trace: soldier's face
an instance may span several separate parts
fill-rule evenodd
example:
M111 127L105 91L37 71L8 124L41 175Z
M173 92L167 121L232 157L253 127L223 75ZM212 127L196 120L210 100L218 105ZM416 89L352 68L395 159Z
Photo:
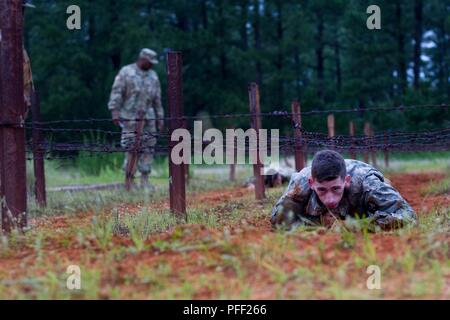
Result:
M335 209L339 204L343 196L345 189L350 186L350 176L347 175L344 180L340 177L333 180L320 182L310 176L309 180L309 184L311 188L317 195L322 203L329 209Z
M147 71L151 69L153 65L146 59L144 58L139 58L139 59L137 63L140 69Z

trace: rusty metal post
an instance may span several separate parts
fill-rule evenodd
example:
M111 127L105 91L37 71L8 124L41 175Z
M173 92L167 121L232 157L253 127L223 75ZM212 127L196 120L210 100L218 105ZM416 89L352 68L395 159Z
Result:
M355 135L355 126L353 121L350 121L349 124L349 131L351 143L350 154L350 158L352 159L356 159L356 153L354 149L354 141L353 139Z
M364 132L366 149L364 152L364 162L369 163L369 150L368 150L370 146L370 131L371 131L369 122L365 122L364 125Z
M44 161L44 151L42 147L42 141L40 129L40 123L41 119L40 114L40 101L38 93L35 91L33 91L32 96L31 106L32 110L32 134L33 156L33 161L35 181L35 198L38 205L43 207L46 206L45 172Z
M386 131L385 130L384 137L385 142L384 157L385 167L388 168L389 168L389 159L388 142L388 135Z
M335 147L335 143L334 139L335 135L335 121L334 114L329 114L327 118L328 135L331 140L332 149L336 148Z
M179 220L187 220L186 211L185 173L186 165L182 163L178 164L173 163L171 158L172 150L178 142L172 140L171 138L172 134L176 129L185 127L185 122L183 118L183 103L182 80L182 56L181 52L168 52L166 69L167 67L168 85L167 91L168 103L168 113L170 118L169 125L169 181L170 203L170 210L176 215Z
M257 152L256 160L257 158L257 163L253 165L253 170L255 181L255 196L257 200L261 200L265 198L265 192L264 179L261 173L261 169L263 168L259 154L259 130L261 129L260 108L260 102L259 89L257 83L251 83L248 88L249 94L249 107L251 115L251 127L256 131L257 135L257 150L250 150L250 152ZM265 148L268 146L262 146Z
M26 176L25 130L22 124L25 112L23 69L23 50L22 37L23 29L22 0L1 0L0 5L0 27L2 34L0 53L0 169L0 194L2 201L2 230L8 232L15 227L20 228L27 226L27 199Z
M302 170L305 166L305 158L303 150L303 145L301 129L302 128L301 113L301 107L299 102L297 100L293 101L291 106L292 110L292 120L296 126L294 129L294 134L295 142L294 146L295 150L295 168L298 172Z

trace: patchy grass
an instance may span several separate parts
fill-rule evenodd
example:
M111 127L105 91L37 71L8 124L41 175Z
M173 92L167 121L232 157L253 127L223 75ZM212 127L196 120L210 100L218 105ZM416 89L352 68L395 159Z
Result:
M445 178L440 181L432 181L429 186L421 190L423 195L424 194L438 194L436 195L442 194L440 195L446 194L450 194L450 166L448 167L447 167L445 171L446 173Z
M364 225L351 231L346 228L302 228L291 232L271 231L268 218L271 207L284 188L267 189L267 200L260 202L254 201L254 192L215 180L207 182L193 179L188 189L188 209L186 221L179 221L169 211L164 189L151 196L140 191L126 193L120 190L89 193L61 193L62 199L49 198L50 209L34 208L30 230L24 234L16 233L0 238L0 299L281 299L347 299L393 298L411 299L450 299L450 254L449 250L450 210L444 194L431 197L419 194L428 187L429 179L440 175L411 174L403 176L392 176L392 182L411 202L420 217L419 226L388 232L369 233ZM68 265L78 265L81 270L81 290L68 290L65 284L69 276L66 272ZM367 283L370 274L366 273L371 264L379 267L381 274L381 289L368 290Z

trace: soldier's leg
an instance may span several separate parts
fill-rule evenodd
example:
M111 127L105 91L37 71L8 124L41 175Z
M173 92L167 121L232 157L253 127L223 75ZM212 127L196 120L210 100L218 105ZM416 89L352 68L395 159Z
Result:
M136 136L135 132L136 130L136 126L135 122L131 121L128 121L124 122L122 127L121 142L121 147L128 151L125 152L125 157L122 169L125 171L127 170L127 166L133 154L132 151L135 146L135 140ZM134 176L136 169L135 169L133 173L133 177Z
M157 135L155 124L151 123L155 121L149 121L144 128L144 133L142 139L143 152L139 156L138 165L138 169L141 174L141 186L145 188L150 186L149 181L148 183L148 178L151 172L153 160L154 160L155 146L157 142L156 133Z

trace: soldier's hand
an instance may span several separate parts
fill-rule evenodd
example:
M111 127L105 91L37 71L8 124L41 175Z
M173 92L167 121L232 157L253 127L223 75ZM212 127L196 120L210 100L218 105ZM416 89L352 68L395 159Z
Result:
M164 121L162 120L158 120L158 129L160 132L164 130Z
M323 225L328 228L331 228L336 221L336 217L331 214L328 212L327 212L321 216L322 224Z
M112 120L115 125L119 126L120 124L120 116L119 112L115 111L113 111L112 114Z

